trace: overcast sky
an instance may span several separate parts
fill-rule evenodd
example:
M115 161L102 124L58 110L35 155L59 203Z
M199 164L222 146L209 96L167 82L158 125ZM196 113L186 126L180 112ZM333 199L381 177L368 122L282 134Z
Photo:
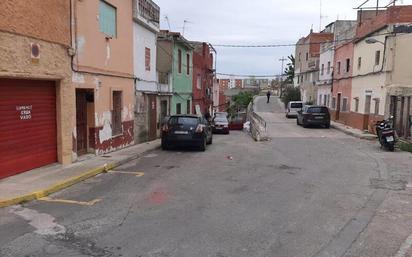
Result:
M169 18L171 30L182 32L184 20L188 20L185 30L185 36L188 40L203 41L209 42L215 45L220 44L286 44L295 43L299 38L308 34L312 26L315 31L319 31L320 17L320 0L202 0L153 0L161 7L161 29L169 29L165 17ZM279 74L281 69L281 63L279 59L294 53L294 47L268 48L261 49L243 48L238 49L217 47L217 68L219 73L264 75L273 74ZM337 19L356 19L356 11L352 9L358 6L365 0L322 0L322 27ZM412 0L404 0L403 4L412 4ZM391 0L379 0L383 4L389 3ZM371 0L375 5L377 0Z

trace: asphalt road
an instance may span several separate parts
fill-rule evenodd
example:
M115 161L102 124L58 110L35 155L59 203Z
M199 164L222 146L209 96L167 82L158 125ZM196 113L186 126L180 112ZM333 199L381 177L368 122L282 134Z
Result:
M255 107L267 118L271 141L256 143L244 132L233 132L229 135L215 135L213 145L209 146L206 152L184 151L154 151L139 159L117 168L115 173L102 174L51 196L55 200L71 200L75 202L55 202L37 201L0 210L0 257L26 256L35 257L60 256L201 257L279 257L350 256L363 256L351 251L360 235L370 223L389 190L371 185L371 179L386 179L389 167L376 144L352 138L332 129L305 129L296 126L295 121L284 118L282 107L272 98L273 102L268 105L259 98Z

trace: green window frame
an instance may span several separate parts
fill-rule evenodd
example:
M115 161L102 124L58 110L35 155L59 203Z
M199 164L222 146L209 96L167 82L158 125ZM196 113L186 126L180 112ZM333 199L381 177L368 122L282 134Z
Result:
M102 0L100 0L99 11L99 23L100 31L107 35L108 36L114 38L117 36L117 11L116 7L113 6Z

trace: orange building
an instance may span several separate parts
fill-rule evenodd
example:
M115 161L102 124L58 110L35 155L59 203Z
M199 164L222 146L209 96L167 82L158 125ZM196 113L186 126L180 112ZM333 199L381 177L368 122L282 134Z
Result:
M132 1L112 0L89 0L87 1L72 1L73 16L72 33L75 54L73 58L73 83L76 90L76 112L75 129L73 129L73 154L77 156L88 153L102 154L134 144L134 111L135 107L134 92L133 57L133 36Z

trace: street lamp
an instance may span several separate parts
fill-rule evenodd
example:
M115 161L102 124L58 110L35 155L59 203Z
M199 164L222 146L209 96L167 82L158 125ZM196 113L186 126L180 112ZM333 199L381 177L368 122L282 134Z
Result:
M379 43L383 45L385 45L384 43L374 38L368 38L364 41L368 44L372 44Z

